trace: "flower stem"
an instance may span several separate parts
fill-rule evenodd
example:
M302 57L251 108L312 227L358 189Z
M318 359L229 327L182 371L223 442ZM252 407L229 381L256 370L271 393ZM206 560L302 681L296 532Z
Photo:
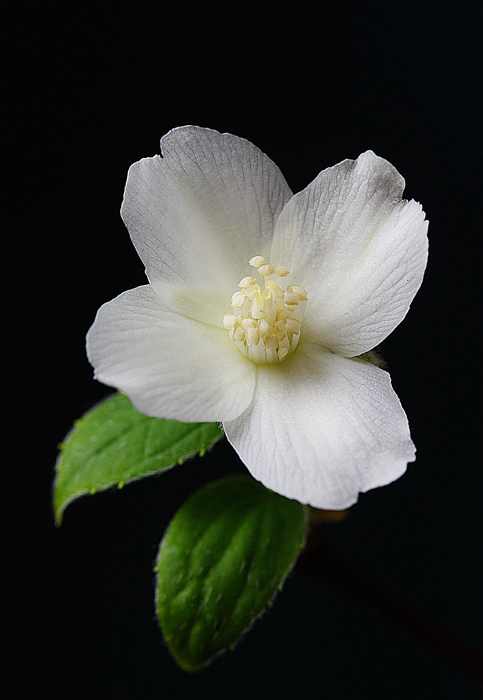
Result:
M483 681L483 652L478 649L455 637L448 631L442 628L429 619L394 598L367 578L349 567L319 539L315 543L313 534L309 538L308 545L297 562L295 571L306 573L321 578L361 602L374 608L391 620L412 633L418 638L453 661L468 673Z

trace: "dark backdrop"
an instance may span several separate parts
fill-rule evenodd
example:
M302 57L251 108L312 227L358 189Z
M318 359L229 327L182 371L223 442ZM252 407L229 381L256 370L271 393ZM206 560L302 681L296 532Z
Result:
M84 351L84 337L99 305L127 289L144 283L143 270L118 214L127 170L132 162L159 152L159 138L172 127L194 123L251 139L279 165L293 191L303 188L322 169L370 148L393 163L407 179L406 197L421 200L430 221L430 261L424 283L407 318L381 348L409 419L419 455L400 481L363 496L344 522L324 527L325 538L344 560L399 598L473 644L481 644L482 536L478 369L481 259L480 128L481 13L473 3L442 2L422 4L299 4L296 9L247 3L234 7L188 4L167 11L141 4L82 5L64 12L49 6L19 13L17 25L9 28L13 118L6 140L15 149L4 165L8 189L7 224L6 350L15 350L5 362L5 385L15 379L11 405L17 422L5 440L13 455L6 460L7 579L13 584L9 607L14 613L7 647L23 665L14 675L14 698L31 697L34 689L46 688L51 698L260 697L290 698L309 694L329 698L481 698L480 684L408 633L326 583L298 573L290 578L272 608L235 649L195 676L181 672L169 656L154 618L152 566L160 539L173 513L195 489L221 475L245 471L227 445L218 445L211 456L117 491L84 498L69 507L60 530L53 525L50 491L57 446L73 421L109 391L94 382Z

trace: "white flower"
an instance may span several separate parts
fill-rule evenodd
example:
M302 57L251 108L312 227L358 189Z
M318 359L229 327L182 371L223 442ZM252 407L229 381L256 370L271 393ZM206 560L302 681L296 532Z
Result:
M421 283L427 259L427 224L420 204L401 200L405 182L392 165L370 151L323 171L300 193L293 195L276 165L251 143L231 135L193 126L171 130L161 141L163 157L145 158L130 168L121 212L135 247L146 268L149 284L127 291L101 307L87 337L88 354L97 379L126 393L141 413L188 422L222 421L227 438L254 477L273 491L319 508L342 509L356 502L359 493L389 483L401 475L415 455L406 417L385 371L357 357L378 345L402 321Z

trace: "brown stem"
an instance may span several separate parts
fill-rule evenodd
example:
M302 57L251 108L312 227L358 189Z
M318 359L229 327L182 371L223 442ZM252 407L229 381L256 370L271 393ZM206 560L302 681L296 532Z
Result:
M312 540L297 562L295 571L307 573L321 578L365 604L371 606L393 621L397 623L439 652L445 655L467 672L483 681L483 655L482 651L469 645L435 624L431 620L412 610L403 603L394 599L386 592L359 573L352 570L333 553L319 540L316 545Z

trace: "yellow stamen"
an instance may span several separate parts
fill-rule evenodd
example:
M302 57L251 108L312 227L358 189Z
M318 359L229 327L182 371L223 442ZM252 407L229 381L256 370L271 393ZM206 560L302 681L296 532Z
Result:
M244 277L239 284L240 291L234 292L231 301L234 313L224 315L223 325L229 332L229 336L246 357L257 364L269 364L282 362L294 352L300 339L301 328L307 299L307 291L298 285L290 285L284 290L274 280L267 278L274 274L280 277L286 277L290 272L283 266L272 266L261 256L253 256L248 263L256 269L264 281L264 287L260 288L254 277Z

